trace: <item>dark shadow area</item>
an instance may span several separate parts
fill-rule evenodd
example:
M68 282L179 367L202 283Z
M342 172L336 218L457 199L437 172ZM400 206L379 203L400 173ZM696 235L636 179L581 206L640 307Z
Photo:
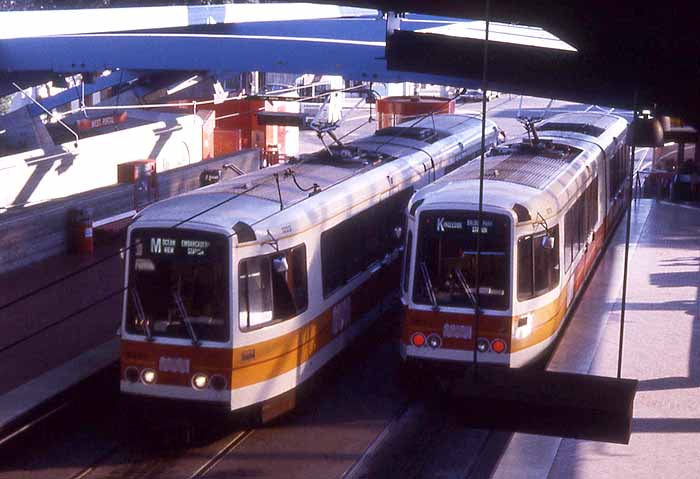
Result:
M700 418L635 418L632 423L634 433L700 433Z
M503 370L480 371L477 381L471 375L450 385L449 392L451 397L450 406L466 425L473 428L492 429L627 444L630 436L633 407L637 384L635 380L567 373L557 373L533 369Z
M75 155L69 154L60 158L60 162L55 171L60 175L66 172L73 164L75 159Z
M165 120L165 126L161 129L153 130L153 132L158 138L156 143L147 157L148 158L156 159L172 136L172 133L181 129L182 128L176 120L172 119Z
M34 170L28 180L14 199L12 204L17 206L10 207L10 209L18 207L28 202L32 195L36 190L43 179L52 169L55 162L60 160L57 170L60 174L64 173L73 163L76 156L69 152L65 151L62 153L46 155L46 159L40 159L32 158L26 162L36 163Z
M680 389L694 389L700 386L700 378L696 377L667 377L663 378L658 378L646 380L640 380L638 386L638 391L654 391Z
M697 303L692 300L678 300L676 301L671 301L655 303L656 302L641 302L627 303L625 307L626 311L675 311L673 312L683 311L692 316L697 309ZM609 309L612 311L618 312L622 309L620 303L616 303ZM629 321L634 321L634 318L628 318Z
M692 286L698 287L698 281L700 278L700 274L696 271L684 271L682 272L658 273L651 273L649 276L650 284L660 288L672 288Z

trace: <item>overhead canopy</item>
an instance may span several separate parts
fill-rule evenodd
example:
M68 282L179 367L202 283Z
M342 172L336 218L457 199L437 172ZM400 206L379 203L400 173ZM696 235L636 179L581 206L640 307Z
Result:
M130 9L107 9L0 13L0 24L6 25L0 40L0 94L12 91L11 81L34 83L57 73L73 73L117 68L135 71L176 70L224 72L233 71L309 72L341 75L355 80L398 81L478 86L482 73L483 25L484 13L484 1L452 0L346 0L334 1L316 0L327 5L332 3L402 12L415 12L396 24L398 30L387 36L386 22L373 10L304 4L185 6ZM491 88L627 108L633 107L635 90L640 108L657 104L661 111L700 124L700 61L699 26L691 2L683 1L647 6L632 1L576 0L492 0L490 45L489 78Z
M520 47L494 44L490 47L489 78L494 84L507 86L509 90L627 108L634 107L634 91L638 91L638 105L648 107L657 105L661 112L684 118L696 126L700 125L700 25L696 14L697 2L682 0L667 2L654 2L591 0L491 0L490 17L492 21L538 26L575 48L576 55L542 55L541 51ZM387 47L388 67L393 69L476 78L481 76L482 43L473 39L451 37L443 35L402 31L390 38ZM476 19L485 19L485 1L442 0L342 0L334 3L401 12L410 12Z

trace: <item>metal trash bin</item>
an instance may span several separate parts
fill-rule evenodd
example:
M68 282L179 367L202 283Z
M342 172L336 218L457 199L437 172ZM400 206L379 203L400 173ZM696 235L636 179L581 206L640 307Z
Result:
M93 254L94 250L93 223L93 213L91 209L86 208L70 209L68 215L68 249L71 254Z

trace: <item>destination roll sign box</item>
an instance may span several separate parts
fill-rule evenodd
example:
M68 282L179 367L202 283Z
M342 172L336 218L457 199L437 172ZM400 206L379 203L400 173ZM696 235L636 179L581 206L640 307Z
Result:
M209 241L200 239L179 238L157 237L149 237L149 253L152 255L167 255L171 254L181 256L205 256L211 243Z

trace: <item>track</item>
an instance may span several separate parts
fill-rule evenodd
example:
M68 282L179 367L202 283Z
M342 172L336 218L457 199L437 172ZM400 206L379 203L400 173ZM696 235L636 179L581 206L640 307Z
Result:
M400 472L407 477L434 477L435 467L456 468L461 456L477 457L488 434L454 426L452 418L443 415L441 402L410 399L397 383L398 355L395 343L397 316L390 312L323 372L308 390L295 411L272 424L256 428L246 426L245 418L182 414L182 410L162 411L157 416L135 415L120 403L114 389L95 388L7 442L0 449L0 479L26 477L41 479L171 478L180 479L227 477L362 477L345 471L360 471L368 465L365 453L372 442L378 455L372 456L372 471L393 471L401 464ZM463 445L446 456L442 444ZM382 433L391 423L399 434L387 435ZM395 451L386 459L386 449Z
M142 441L132 444L120 444L108 450L103 454L92 464L70 477L70 479L87 479L120 477L139 478L173 477L191 479L205 478L221 461L253 433L253 429L243 429L232 432L211 444L206 444L192 447L191 443L183 448L182 445L159 443L155 446Z

